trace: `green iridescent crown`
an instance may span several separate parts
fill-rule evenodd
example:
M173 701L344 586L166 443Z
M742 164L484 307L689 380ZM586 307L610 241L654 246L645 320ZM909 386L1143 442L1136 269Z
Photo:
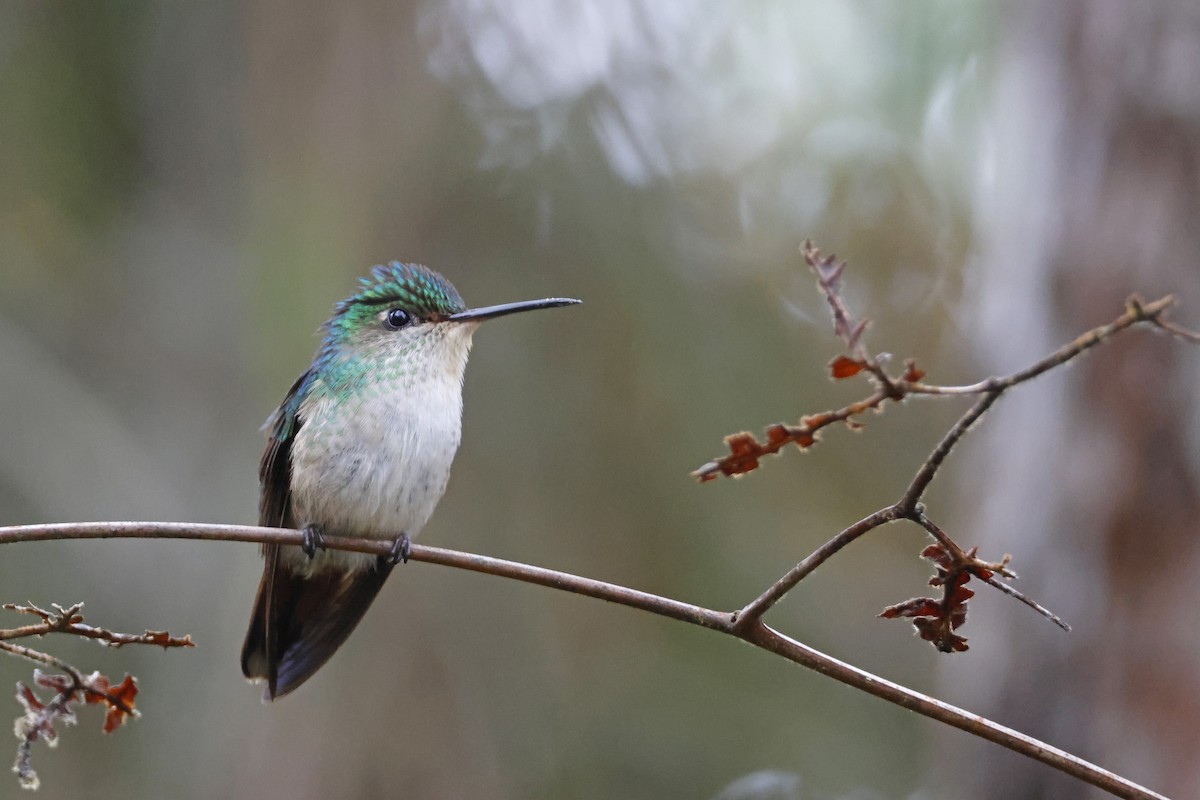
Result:
M465 310L464 301L453 285L439 273L419 264L408 264L395 261L373 267L369 276L360 278L360 290L352 296L338 303L335 310L339 315L357 306L394 304L423 316L435 315L446 316Z

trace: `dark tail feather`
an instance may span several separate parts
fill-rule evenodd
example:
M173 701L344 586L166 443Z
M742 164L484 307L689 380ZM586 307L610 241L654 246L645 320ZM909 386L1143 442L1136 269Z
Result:
M267 680L267 699L275 699L291 692L313 675L334 653L349 636L362 618L393 568L381 563L368 570L346 572L334 569L307 578L293 574L281 565L277 546L266 547L264 571L242 653L242 669L247 678Z

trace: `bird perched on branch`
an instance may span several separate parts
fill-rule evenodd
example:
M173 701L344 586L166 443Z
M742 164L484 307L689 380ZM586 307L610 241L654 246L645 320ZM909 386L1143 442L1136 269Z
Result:
M268 700L286 695L312 676L333 654L358 624L397 562L407 560L412 540L427 522L445 490L461 434L462 382L473 334L482 321L513 313L580 303L574 299L557 297L467 310L457 290L440 274L420 265L394 262L375 267L354 295L336 305L334 314L323 326L325 336L310 368L298 378L267 422L268 442L260 463L260 526L304 529L305 546L266 545L264 570L242 652L242 669L247 678L265 681ZM392 540L391 553L383 557L323 549L325 534Z

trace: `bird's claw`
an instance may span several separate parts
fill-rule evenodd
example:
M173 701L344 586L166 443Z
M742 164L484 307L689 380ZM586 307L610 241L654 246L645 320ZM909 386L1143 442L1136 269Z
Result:
M391 567L401 562L406 563L411 555L412 547L411 540L407 533L402 532L393 542L389 553L378 557L381 565Z
M317 526L312 525L304 527L303 531L304 537L302 547L303 550L310 560L315 557L317 549L326 550L326 544L324 535Z

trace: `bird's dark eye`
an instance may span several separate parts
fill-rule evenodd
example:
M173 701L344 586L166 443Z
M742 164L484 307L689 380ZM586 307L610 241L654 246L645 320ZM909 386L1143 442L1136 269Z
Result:
M393 330L397 330L407 325L412 321L412 317L408 312L401 308L393 308L388 311L385 318L385 324L388 329Z

